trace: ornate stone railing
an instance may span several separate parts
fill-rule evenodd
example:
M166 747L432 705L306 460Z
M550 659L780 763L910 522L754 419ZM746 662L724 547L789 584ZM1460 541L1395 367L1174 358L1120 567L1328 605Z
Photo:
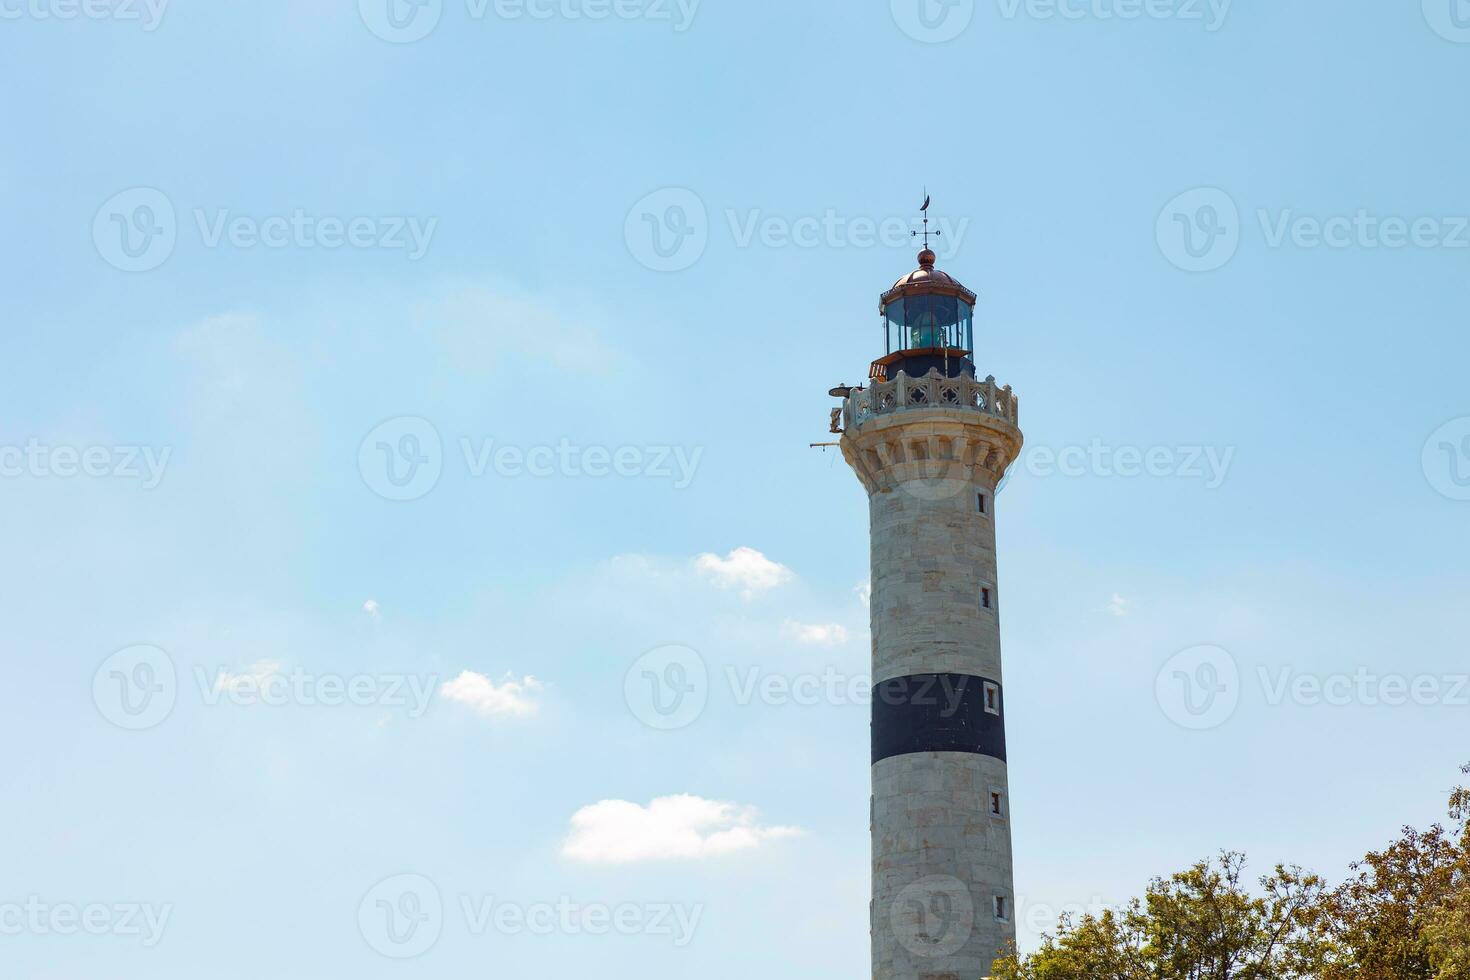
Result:
M993 375L980 382L968 376L950 378L940 375L937 369L931 369L925 377L911 378L901 371L893 380L871 382L867 388L852 391L844 402L843 411L844 428L860 425L870 417L902 411L940 408L984 412L1018 425L1018 399L1009 385L1003 387L997 386Z

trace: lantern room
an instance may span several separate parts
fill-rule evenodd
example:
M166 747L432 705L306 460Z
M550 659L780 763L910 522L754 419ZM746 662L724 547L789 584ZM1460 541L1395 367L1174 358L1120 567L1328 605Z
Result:
M901 370L911 377L923 376L933 367L946 376L973 375L973 312L976 295L948 274L934 269L936 254L927 247L918 256L920 268L901 279L880 298L880 309L885 331L885 356L873 362L873 377L892 377Z

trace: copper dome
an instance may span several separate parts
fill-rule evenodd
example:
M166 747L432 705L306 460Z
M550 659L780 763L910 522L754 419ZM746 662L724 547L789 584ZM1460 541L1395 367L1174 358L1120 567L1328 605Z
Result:
M893 300L901 297L921 295L946 295L960 297L973 307L977 295L947 273L934 269L936 257L932 250L925 248L918 256L919 268L898 280L891 289L884 293L880 300L880 310Z

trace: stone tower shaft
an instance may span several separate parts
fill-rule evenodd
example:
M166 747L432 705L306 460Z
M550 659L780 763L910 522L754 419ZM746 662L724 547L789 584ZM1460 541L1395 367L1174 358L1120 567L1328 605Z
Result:
M841 409L841 451L869 494L871 546L872 707L872 975L875 980L977 980L990 975L993 962L1014 939L1014 899L995 533L995 490L1023 446L1015 396L1008 388L974 378L970 350L925 336L920 349L889 350L890 379L877 363L869 386L847 391ZM911 316L924 292L909 288L903 292ZM942 287L950 294L964 289L945 275ZM933 253L924 253L920 265L932 273ZM899 323L910 338L912 323Z

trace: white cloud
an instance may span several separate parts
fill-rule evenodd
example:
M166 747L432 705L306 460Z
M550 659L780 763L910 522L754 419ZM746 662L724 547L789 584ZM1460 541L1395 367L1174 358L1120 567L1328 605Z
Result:
M865 607L870 606L872 588L870 578L857 584L854 588L854 592Z
M257 662L237 673L221 669L217 672L213 689L217 693L228 691L241 695L258 694L271 678L281 673L283 666L279 661L266 660Z
M815 645L836 646L846 643L849 637L847 629L839 624L806 624L788 619L783 625L783 632L804 644Z
M464 704L483 717L505 716L522 717L534 714L540 706L536 698L542 686L534 677L528 676L517 682L511 675L498 685L483 674L465 670L456 679L443 684L440 689L441 696L447 700Z
M378 601L374 599L369 599L364 602L362 609L364 613L374 619L380 618L380 605Z
M562 848L563 857L587 863L622 864L649 861L700 860L757 848L768 841L797 836L803 832L793 827L765 827L757 824L758 812L752 807L725 802L713 801L690 795L676 795L653 799L647 807L623 800L607 800L583 808L572 816L570 832Z
M743 599L752 599L757 593L770 590L795 578L793 572L785 566L769 559L759 551L748 547L737 547L723 558L709 553L699 555L695 561L697 569L721 588L739 588Z
M1120 618L1126 616L1128 609L1129 601L1123 597L1115 593L1106 605L1105 610L1112 615Z

